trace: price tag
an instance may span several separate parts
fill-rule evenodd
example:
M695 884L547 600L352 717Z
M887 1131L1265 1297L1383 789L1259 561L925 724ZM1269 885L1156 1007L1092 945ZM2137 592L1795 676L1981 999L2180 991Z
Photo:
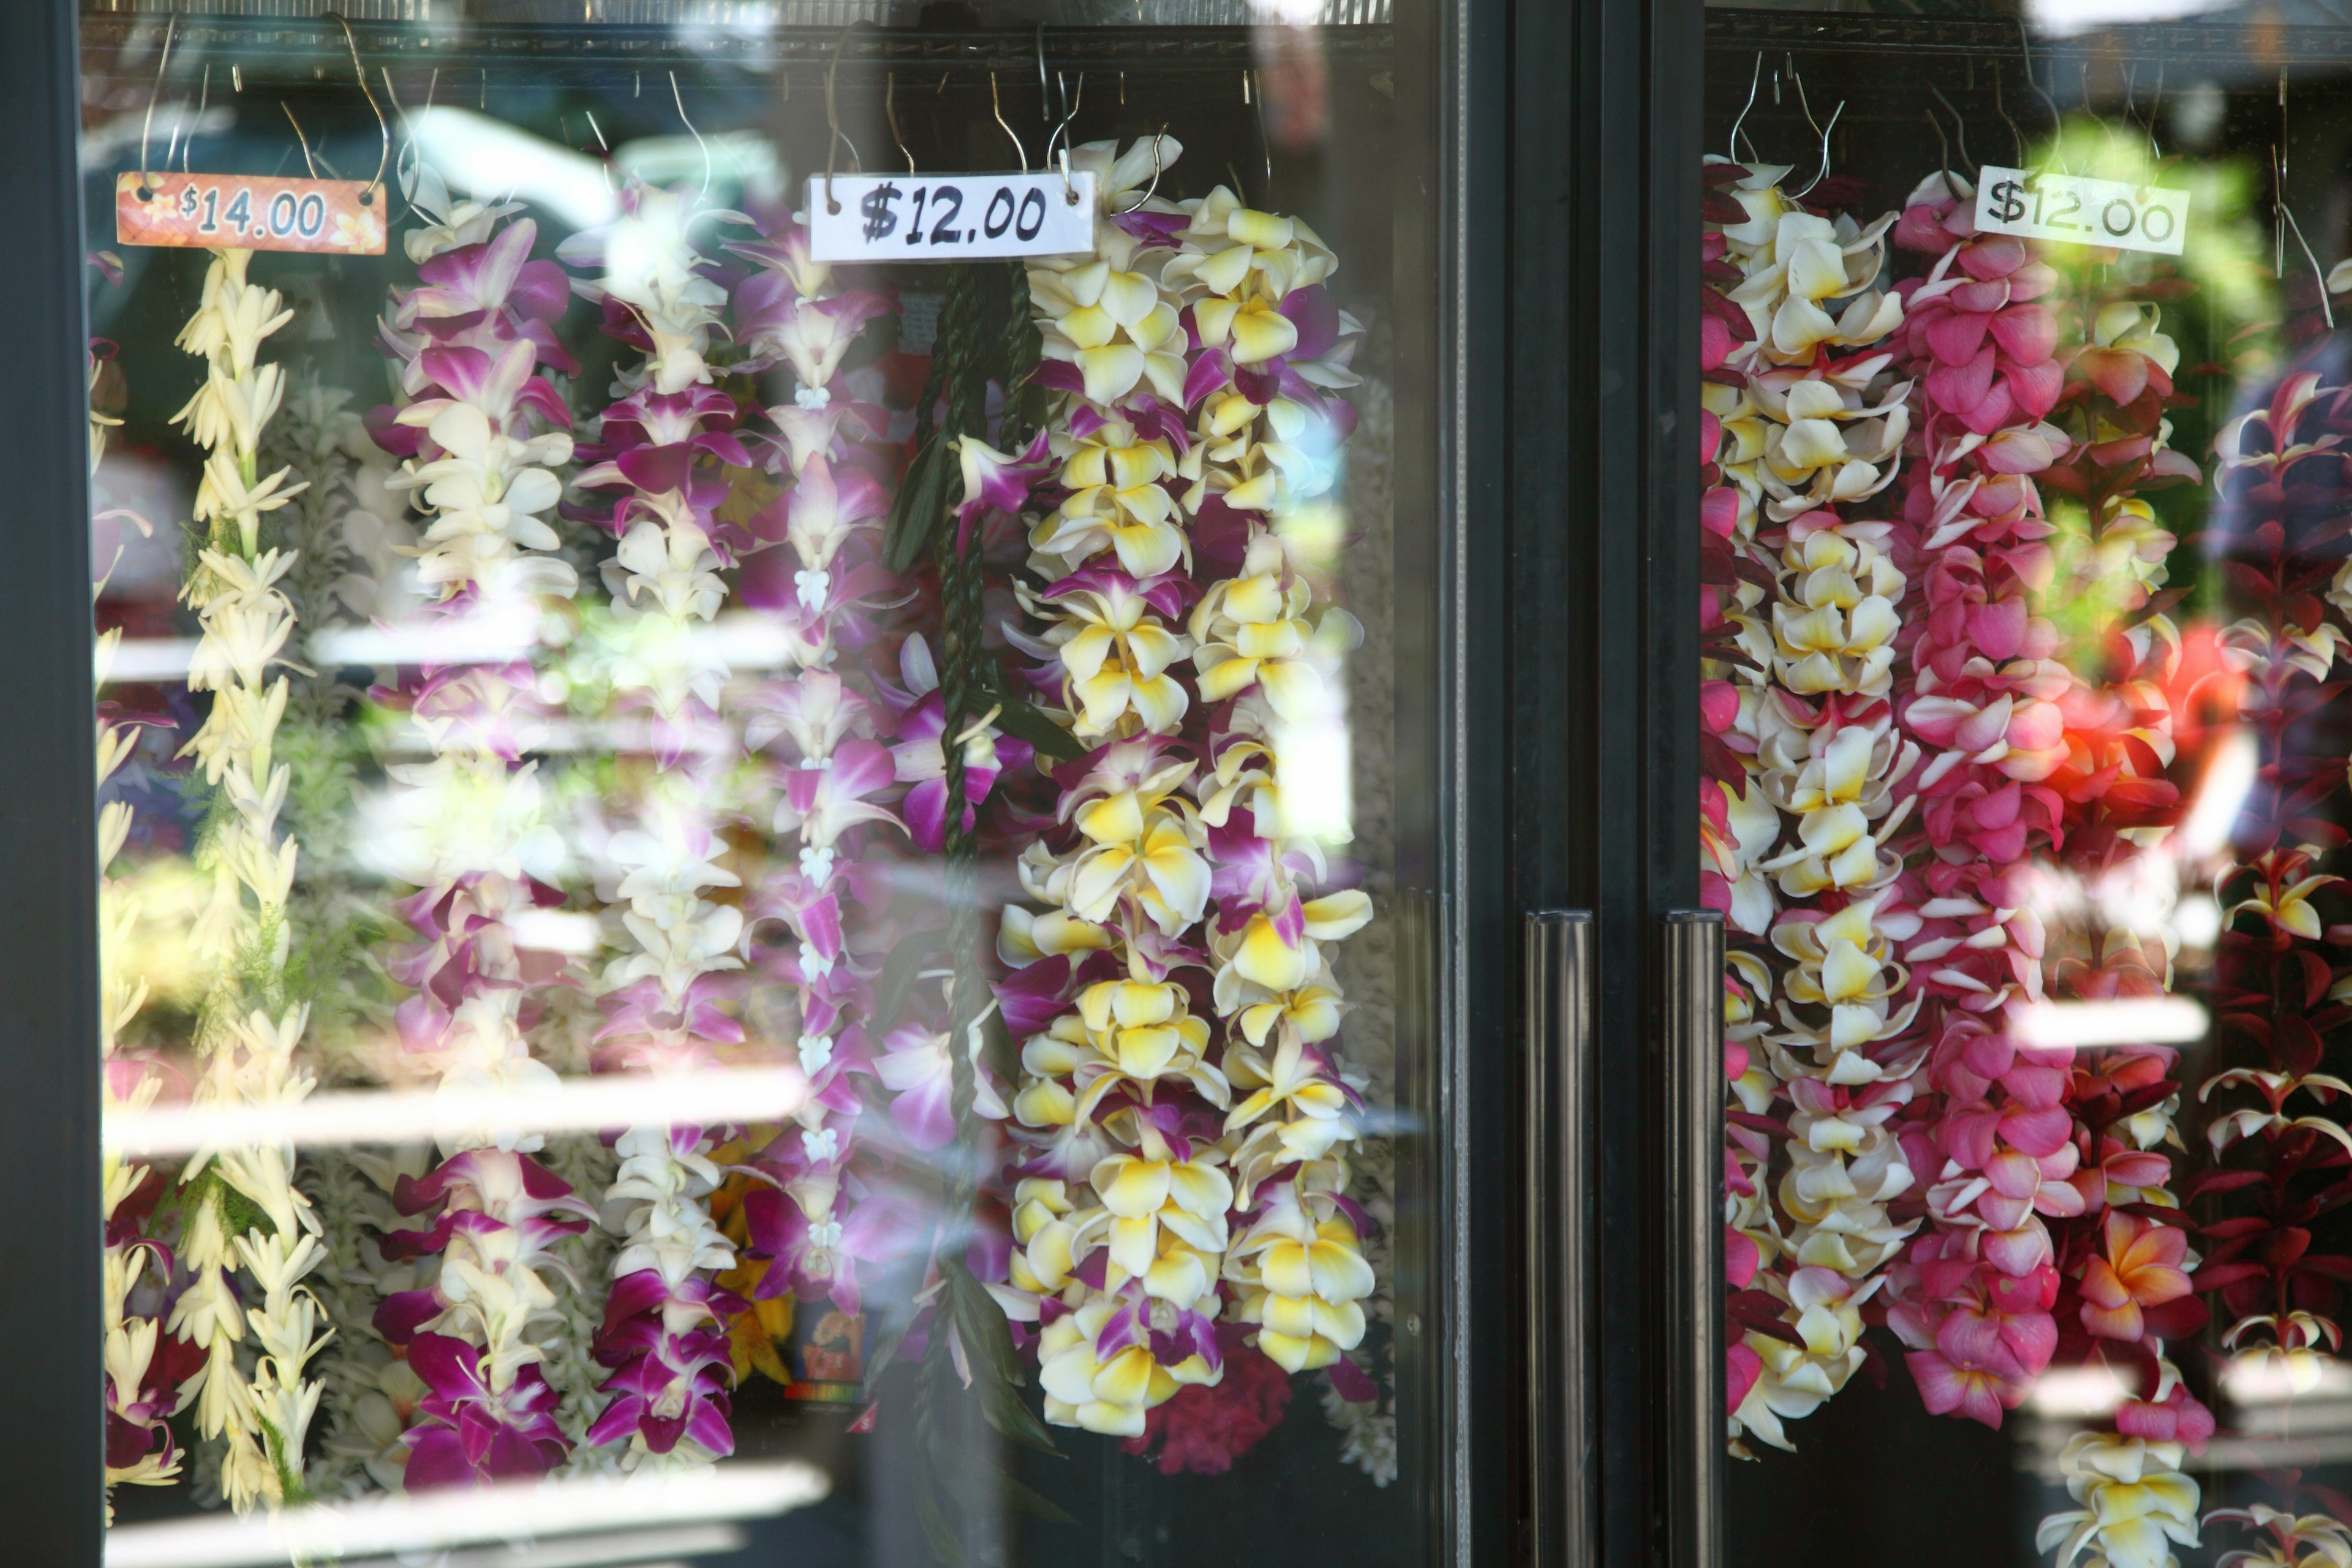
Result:
M1057 170L1036 174L833 176L829 202L824 175L811 177L806 192L814 257L824 261L939 261L1052 255L1090 254L1094 250L1095 174L1075 170L1066 178Z
M116 197L117 243L136 246L381 255L385 251L387 194L378 185L365 203L360 197L372 189L365 182L127 172L118 176Z
M2190 193L2185 190L1986 165L1980 171L1974 222L1979 230L2056 241L2174 255L2182 253Z

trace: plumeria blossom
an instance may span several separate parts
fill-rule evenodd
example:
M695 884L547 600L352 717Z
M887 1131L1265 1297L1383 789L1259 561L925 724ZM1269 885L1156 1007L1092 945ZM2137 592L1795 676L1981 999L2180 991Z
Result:
M2172 1544L2198 1545L2199 1485L2178 1468L2185 1454L2181 1444L2085 1431L2070 1439L2059 1461L2071 1496L2084 1508L2050 1515L2037 1530L2036 1550L2055 1552L2056 1568L2067 1568L2086 1551L2094 1551L2114 1568L2175 1568Z
M1364 1252L1371 1220L1345 1193L1364 1117L1338 1043L1348 1008L1327 952L1373 918L1369 897L1333 879L1320 843L1283 830L1283 765L1299 729L1320 717L1356 629L1322 577L1285 542L1289 520L1332 488L1351 415L1337 398L1360 326L1335 308L1324 285L1337 259L1303 223L1244 206L1228 189L1181 205L1143 198L1154 165L1178 150L1163 138L1119 152L1106 142L1077 153L1121 198L1099 216L1094 258L1040 259L1028 275L1045 358L1034 379L1054 395L1029 564L1041 583L1015 584L1028 625L1005 630L1085 757L1060 769L1054 816L1015 862L1030 906L1003 912L998 1001L1023 1044L1010 1120L1018 1143L1010 1255L990 1287L1013 1318L1034 1321L1047 1421L1135 1437L1182 1387L1213 1388L1225 1376L1227 1345L1288 1373L1327 1368L1354 1389L1375 1276ZM993 458L967 489L1003 470Z

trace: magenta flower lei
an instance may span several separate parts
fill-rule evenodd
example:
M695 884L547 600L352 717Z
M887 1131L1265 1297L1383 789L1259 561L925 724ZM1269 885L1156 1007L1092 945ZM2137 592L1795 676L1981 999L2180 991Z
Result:
M899 715L885 682L860 691L848 677L877 637L869 605L898 585L876 557L873 533L888 509L888 467L874 446L887 423L881 409L856 398L840 364L867 322L892 308L879 291L838 286L831 267L810 258L805 227L790 222L730 248L757 268L736 290L737 331L753 370L786 365L796 383L793 403L766 411L776 435L761 438L766 468L789 485L750 525L768 546L747 562L743 599L787 633L790 673L764 683L745 700L747 748L773 754L772 868L751 900L755 921L775 921L788 939L757 952L761 972L794 990L797 1057L810 1090L795 1119L754 1156L759 1176L743 1197L749 1254L765 1261L751 1289L754 1299L825 1300L853 1314L864 1306L859 1269L898 1251L911 1215L901 1203L870 1194L858 1125L865 1103L856 1079L875 1074L872 936L859 918L888 905L887 863L877 853L883 830L903 826L880 799L894 790L903 766L887 742Z
M465 640L470 632L534 642L542 604L575 594L575 574L551 552L561 542L541 515L555 506L573 448L564 401L541 372L577 370L552 332L569 300L567 279L552 262L530 260L536 225L469 204L440 226L408 237L420 284L394 297L382 342L401 364L402 406L377 409L368 422L381 446L406 459L394 488L411 489L430 517L417 554L426 638ZM418 889L395 906L418 938L386 966L414 991L396 1012L406 1059L444 1084L506 1088L552 1082L553 1071L530 1055L529 1034L565 965L560 955L533 949L520 921L562 900L562 842L546 818L536 763L520 761L530 727L547 719L529 655L501 661L426 666L379 699L404 706L433 753L431 762L387 765L399 826L372 851L382 867ZM386 1234L378 1244L386 1260L438 1257L432 1284L385 1298L373 1322L431 1388L404 1442L410 1486L470 1483L544 1473L565 1456L531 1331L558 1310L547 1275L581 1288L551 1247L593 1222L594 1210L530 1156L544 1142L485 1128L444 1139L445 1162L421 1181L401 1176L393 1196L399 1212L431 1223Z
M572 287L602 308L604 330L644 356L619 373L581 488L617 493L611 510L569 514L605 528L619 542L600 569L612 603L599 631L612 653L612 712L642 720L648 762L627 822L607 831L597 883L625 937L599 980L598 1066L641 1070L692 1068L745 1037L741 1024L720 1005L739 994L743 911L704 896L739 879L717 862L724 848L719 835L738 746L720 708L730 669L705 630L716 619L749 537L715 516L730 488L709 461L748 466L735 401L711 384L726 290L690 233L696 223L749 223L740 213L701 209L690 195L631 183L614 225L572 237L559 253L572 266L602 269ZM592 1445L628 1441L627 1462L701 1463L731 1452L727 1342L712 1277L734 1264L734 1248L713 1223L707 1200L722 1177L709 1156L724 1131L689 1126L631 1128L615 1141L621 1167L604 1202L623 1207L625 1234L593 1355L613 1372L602 1386L612 1397L586 1435Z
M2160 996L2171 984L2164 943L2095 916L2079 931L2047 927L2060 878L2091 888L2123 878L2177 819L2171 710L2161 689L2177 665L2180 637L2161 612L2119 620L2145 605L2173 542L2134 491L2198 476L2195 465L2166 448L2163 416L2176 352L2129 281L2064 300L2060 275L2012 238L1973 235L1968 200L1938 176L1922 184L1897 230L1901 244L1936 258L1927 280L1909 289L1911 347L1927 407L1906 520L1917 529L1931 614L1910 654L1914 689L1905 718L1935 751L1919 773L1924 925L1909 949L1935 1043L1906 1147L1939 1177L1924 1195L1927 1226L1896 1270L1888 1317L1927 1408L1997 1425L2053 1362L2108 1371L2126 1395L2109 1429L2078 1433L2062 1459L2075 1495L2096 1506L2044 1521L2043 1544L2134 1550L2133 1531L2193 1541L2197 1489L2177 1468L2213 1431L2212 1418L2182 1385L2162 1343L2202 1327L2185 1220L2168 1187L2177 1089L2170 1048L2124 1044L2095 1049L2032 1045L2025 1028L2041 1002ZM2043 489L2078 499L2087 513L2087 543L2119 616L2111 642L2121 679L2095 687L2059 658L2059 633L2038 613L2056 565ZM2117 1468L2138 1468L2153 1510L2138 1524L2118 1525Z
M1020 590L1041 635L1018 640L1041 664L1030 676L1088 754L1059 770L1055 825L1020 856L1023 888L1044 909L1007 909L999 950L1016 971L997 992L1022 1049L1013 1242L999 1298L1014 1319L1035 1323L1046 1421L1135 1437L1180 1387L1220 1383L1228 1352L1217 1320L1249 1330L1233 1353L1265 1355L1286 1372L1334 1365L1361 1341L1372 1276L1360 1248L1365 1215L1346 1194L1359 1105L1332 1053L1344 1007L1325 951L1371 918L1365 894L1334 889L1318 843L1284 826L1295 734L1316 720L1354 627L1342 610L1309 616L1324 591L1276 526L1328 489L1352 416L1337 398L1358 330L1322 287L1336 260L1303 223L1245 208L1225 188L1182 205L1139 202L1144 181L1177 150L1163 138L1115 158L1109 142L1078 150L1106 193L1092 263L1043 263L1030 272L1046 356L1034 379L1057 393L1045 442L1058 470L1037 492L1053 509L1030 537L1043 588ZM1013 459L966 447L967 502L982 506Z

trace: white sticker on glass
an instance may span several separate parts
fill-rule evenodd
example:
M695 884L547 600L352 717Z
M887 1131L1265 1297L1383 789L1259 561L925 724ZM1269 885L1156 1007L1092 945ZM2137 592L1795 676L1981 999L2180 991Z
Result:
M820 261L952 260L1092 253L1097 177L1087 171L1042 173L916 175L866 174L811 177L806 196L814 257Z
M1985 166L1979 172L1975 218L1978 230L2062 242L2174 255L2182 254L2190 193L2186 190L1997 166Z

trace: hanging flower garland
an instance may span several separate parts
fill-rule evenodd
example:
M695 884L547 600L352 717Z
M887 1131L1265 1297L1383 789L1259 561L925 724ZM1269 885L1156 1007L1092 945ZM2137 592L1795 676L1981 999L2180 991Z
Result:
M212 897L194 934L194 946L217 976L199 1015L195 1042L207 1059L196 1102L225 1106L280 1103L306 1097L314 1080L294 1062L309 1008L288 996L286 965L293 938L284 912L299 847L277 830L289 771L271 757L271 740L289 694L286 676L268 677L294 633L293 607L277 585L293 563L282 550L261 548L261 519L300 491L284 471L258 474L258 440L283 392L279 366L257 363L260 343L291 319L276 292L247 282L250 251L217 250L205 276L203 303L174 342L206 360L206 384L174 417L208 453L193 514L207 533L183 594L203 626L187 686L215 694L209 714L183 753L194 755L226 806L199 858L213 873ZM168 1328L204 1351L196 1407L199 1430L222 1443L221 1489L237 1510L302 1499L302 1447L320 1388L305 1373L320 1336L316 1300L300 1281L321 1259L316 1215L293 1184L290 1146L205 1150L185 1167L182 1258L193 1279L175 1304ZM229 1276L240 1266L252 1277L258 1301L244 1300ZM249 1373L239 1353L249 1331L255 1345Z
M2166 1155L2177 1099L2170 1049L2122 1044L2094 1051L2035 1043L2029 1024L2043 1001L2161 996L2171 984L2165 942L2110 921L2111 896L2173 823L2171 709L2164 689L2180 639L2160 610L2144 615L2172 542L2134 491L2198 474L2165 444L2174 351L2136 283L2081 288L2052 308L2061 275L2013 237L1974 235L1969 192L1939 174L1914 193L1896 238L1937 260L1909 295L1912 363L1924 380L1922 448L1905 515L1917 533L1930 613L1910 651L1913 682L1904 721L1936 751L1919 773L1924 922L1909 948L1934 1044L1927 1096L1903 1129L1916 1164L1939 1172L1924 1198L1928 1228L1906 1252L1888 1313L1927 1408L1997 1425L2053 1360L2114 1368L2128 1394L2111 1430L2078 1433L2060 1460L2082 1510L2044 1521L2042 1545L2162 1558L2161 1537L2193 1542L2197 1489L2177 1466L2213 1428L2161 1347L2203 1323ZM2068 652L2042 610L2062 566L2074 578L2054 592L2079 605L2100 579L2099 641ZM2078 929L2048 927L2061 883L2087 889L2092 912ZM2042 488L2079 500L2080 522L2064 533L2043 510ZM2077 672L2097 659L2110 668L2103 685Z
M1733 1434L1790 1447L1781 1421L1811 1414L1862 1364L1862 1314L1909 1228L1888 1211L1916 1178L1889 1123L1910 1098L1921 1050L1896 946L1918 926L1889 842L1912 809L1898 789L1918 752L1898 728L1891 698L1906 582L1892 550L1895 524L1863 517L1897 476L1913 386L1893 369L1887 340L1903 323L1902 301L1875 288L1893 213L1864 227L1808 211L1779 186L1784 169L1711 165L1706 265L1716 288L1703 328L1714 479L1703 509L1708 578L1701 613L1710 657L1703 709L1711 777L1701 788L1707 889L1736 931L1771 946L1735 951L1727 977L1727 1068L1736 1093L1727 1167L1730 1314L1744 1331L1728 1354Z
M706 896L740 879L717 862L725 850L713 802L737 751L719 703L730 670L705 632L728 595L726 578L748 541L716 518L729 483L698 458L749 468L735 401L711 384L727 293L689 234L696 223L750 223L742 215L702 207L688 196L633 182L621 192L622 216L614 225L569 238L558 252L569 265L599 269L572 289L602 308L604 331L644 357L620 369L579 485L618 494L609 512L574 513L608 529L618 543L600 570L612 601L599 629L611 649L612 715L644 721L653 769L642 777L635 822L609 834L598 882L619 947L600 979L599 1066L631 1069L693 1068L742 1037L741 1025L718 1004L739 994L743 910ZM708 1200L722 1178L709 1154L725 1140L719 1129L650 1126L622 1132L614 1146L621 1163L604 1204L622 1210L625 1233L596 1348L610 1400L586 1436L595 1446L627 1441L624 1465L707 1463L733 1450L727 1389L730 1359L714 1276L736 1265L736 1248L713 1221Z
M161 1308L134 1309L133 1293L147 1301L173 1271L172 1249L146 1230L152 1210L167 1184L162 1172L109 1151L101 1158L101 1212L105 1227L101 1265L106 1420L106 1485L166 1485L181 1474L181 1454L168 1422L196 1394L191 1379L205 1363L200 1348L165 1330ZM148 982L127 966L143 906L131 878L111 874L133 828L131 803L118 797L102 805L98 820L100 1089L108 1113L143 1110L161 1092L164 1082L149 1053L124 1049L121 1036L146 1005ZM112 701L100 701L96 722L96 780L101 791L138 749L142 731L157 720L122 713ZM99 412L95 398L102 361L94 345L89 357L89 472L97 478L109 430L122 421ZM96 641L94 686L102 690L123 637L120 626L101 634ZM147 531L144 521L124 512L116 518ZM93 597L102 593L111 563L93 586Z
M809 1092L794 1121L751 1155L765 1178L744 1188L741 1224L750 1256L733 1280L772 1313L737 1319L737 1375L765 1361L782 1370L773 1344L790 1300L826 1300L853 1316L865 1305L858 1265L880 1260L879 1236L897 1212L888 1203L862 1203L859 1078L874 1073L872 936L858 917L887 902L877 884L881 837L903 824L877 797L890 793L905 767L888 745L894 715L871 684L852 681L877 632L866 605L898 583L876 558L875 535L888 507L887 468L870 445L885 432L886 416L855 396L840 366L868 322L890 311L888 298L874 289L843 287L831 266L812 259L805 226L787 221L730 248L755 268L735 292L736 328L747 374L785 365L794 381L793 403L765 411L775 434L762 438L766 467L787 485L749 524L769 546L746 563L743 599L787 637L787 672L744 699L746 750L757 753L774 746L772 870L751 897L755 919L777 921L790 940L760 956L764 973L792 989L791 1026ZM926 847L939 846L935 816Z
M1087 753L1061 770L1055 828L1021 856L1023 887L1045 910L1008 909L1000 950L1020 971L999 991L1015 1031L1028 1031L1013 1115L1029 1152L1017 1166L1008 1310L1036 1323L1047 1422L1134 1436L1181 1388L1218 1385L1232 1354L1261 1354L1286 1372L1337 1366L1361 1340L1371 1275L1361 1256L1362 1212L1346 1194L1357 1104L1330 1052L1344 1009L1325 951L1371 918L1365 894L1322 889L1328 874L1319 846L1283 828L1285 742L1316 711L1353 624L1335 607L1313 616L1318 588L1286 549L1281 525L1330 488L1349 419L1339 389L1359 330L1322 287L1335 259L1304 224L1246 208L1225 188L1181 205L1141 201L1145 182L1180 150L1163 137L1114 158L1108 143L1081 149L1106 193L1095 260L1032 268L1045 359L1034 380L1057 393L1045 435L1059 472L1040 496L1054 508L1031 535L1040 588L1020 590L1042 633L1020 645L1045 661L1032 680L1067 709L1067 729Z
M2215 889L2227 901L2215 957L2211 1000L2221 1042L2216 1069L2198 1087L2214 1163L2184 1184L2183 1201L2228 1195L2217 1216L2200 1227L2207 1253L2192 1285L2217 1297L2231 1373L2272 1384L2290 1400L2315 1390L2342 1349L2341 1305L2352 1258L2313 1246L2313 1222L2344 1201L2352 1145L2337 1100L2352 1090L2341 1075L2324 1072L2326 1037L2347 1021L2352 967L2332 953L2351 932L2325 921L2318 896L2340 880L2320 869L2320 858L2347 840L2330 807L2340 799L2341 762L2309 739L2339 693L2329 678L2352 638L2352 575L2341 542L2342 443L2352 435L2352 389L2324 384L2338 341L2330 336L2299 354L2264 405L2233 420L2218 437L2216 552L2228 563L2233 597L2251 611L2224 632L2225 671L2215 672L2219 706L2246 726L2252 773ZM2258 1505L2251 1510L2214 1510L2205 1520L2270 1532L2286 1562L2304 1545L2334 1550L2346 1528L2325 1512L2297 1517ZM2229 760L2221 749L2210 765L2217 774Z
M540 371L576 369L551 336L570 296L566 278L552 262L530 260L537 226L510 205L482 209L444 236L410 236L420 284L394 300L383 340L400 361L404 405L375 415L378 442L406 459L389 489L411 492L429 518L415 550L429 637L461 644L471 635L530 647L543 640L542 618L578 588L549 522L573 447L562 398ZM529 1036L563 961L533 947L524 921L559 901L564 851L547 814L537 763L521 761L524 730L544 710L529 654L504 661L425 664L405 690L378 694L404 705L433 756L428 763L387 764L394 828L370 847L373 861L417 889L396 907L419 939L389 967L414 992L396 1013L402 1047L413 1066L450 1089L507 1091L554 1084L554 1070L532 1055ZM582 1288L553 1246L593 1223L594 1209L536 1159L544 1137L482 1127L443 1137L443 1163L425 1175L398 1174L391 1196L399 1214L428 1223L383 1234L376 1247L388 1263L438 1255L431 1282L386 1298L373 1324L425 1386L407 1433L406 1484L413 1489L546 1473L569 1451L552 1414L558 1396L541 1367L551 1321L562 1322L551 1278ZM430 216L449 214L439 190L412 191Z

